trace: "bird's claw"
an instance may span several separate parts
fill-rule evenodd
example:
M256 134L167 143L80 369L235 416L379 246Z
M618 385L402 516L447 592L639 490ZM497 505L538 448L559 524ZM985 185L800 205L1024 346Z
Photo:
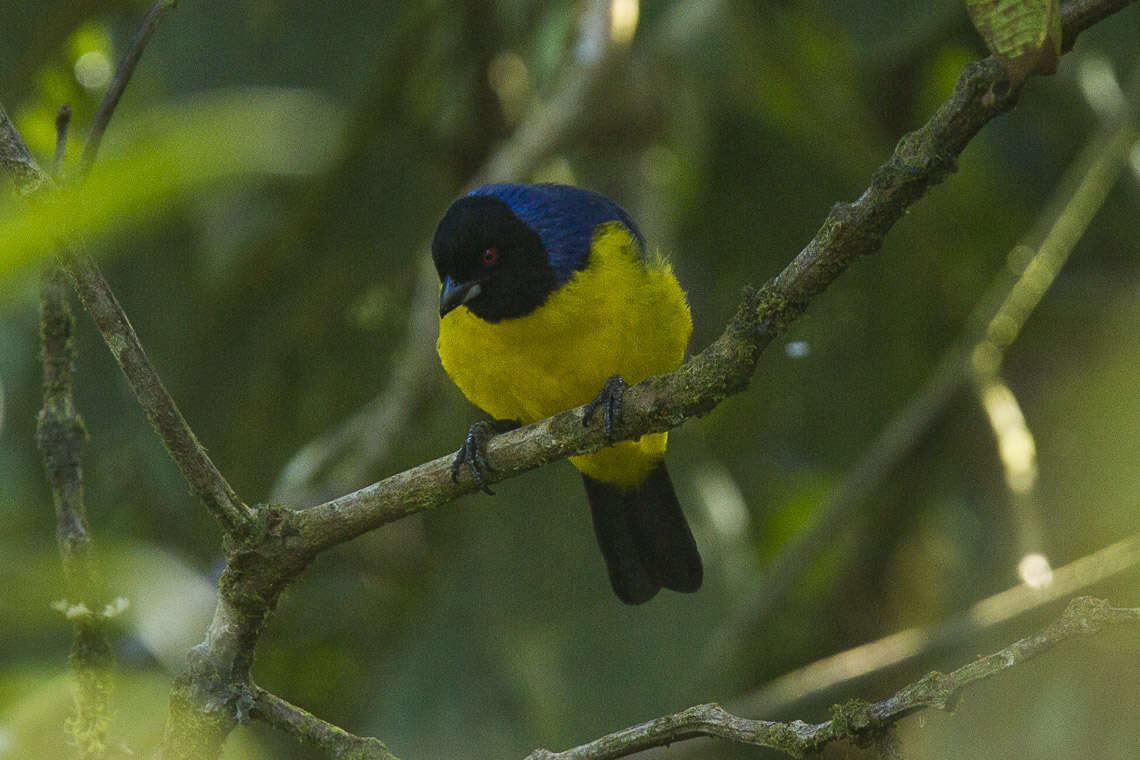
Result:
M585 407L583 417L583 424L588 425L593 414L600 408L602 412L603 427L606 440L612 444L613 438L612 431L615 423L620 424L622 417L622 405L624 393L628 386L622 376L615 374L607 379L598 394Z
M464 464L469 465L472 480L479 489L490 496L495 494L484 481L484 473L495 471L485 457L485 449L487 440L496 434L517 427L519 423L512 421L485 420L474 423L470 426L463 444L457 452L450 467L452 481L458 483L461 470Z

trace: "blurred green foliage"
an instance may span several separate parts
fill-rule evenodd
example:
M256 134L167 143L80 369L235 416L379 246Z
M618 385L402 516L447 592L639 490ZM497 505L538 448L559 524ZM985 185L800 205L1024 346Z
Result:
M879 253L848 271L763 358L750 389L670 436L670 467L709 567L705 590L691 597L666 594L640 608L626 608L610 595L577 474L563 462L362 538L323 556L285 596L262 641L253 675L261 685L352 731L380 736L400 757L521 757L537 745L559 748L704 700L726 700L796 666L913 624L930 624L1016 582L1020 532L987 420L973 395L960 393L770 614L748 630L743 647L708 664L700 655L858 457L927 378L1099 119L1080 89L1082 64L1098 60L1127 82L1137 69L1140 14L1131 8L1085 34L1054 77L1030 82L1016 111L988 126L965 152L957 173L896 226ZM379 394L405 350L408 312L426 242L444 208L528 111L552 95L574 56L579 3L315 3L256 0L214 5L184 0L158 31L117 113L91 182L48 205L0 204L0 571L0 758L62 756L68 626L49 605L62 593L49 495L32 438L39 401L35 256L68 224L83 229L163 379L215 460L246 501L264 500L291 454ZM668 252L693 304L695 352L719 334L745 285L770 278L809 240L833 202L857 198L900 135L923 122L950 91L963 63L986 54L960 2L690 2L643 2L636 36L605 77L582 125L529 178L556 178L598 188L630 209L653 246ZM1058 566L1135 531L1138 520L1140 269L1140 184L1135 170L1124 176L1007 357L1005 372L1038 445L1041 550ZM78 403L91 436L85 460L88 509L107 594L132 600L114 643L121 665L117 737L144 754L161 734L165 691L186 648L201 638L221 557L218 530L182 484L103 344L79 310ZM972 696L956 716L909 722L900 737L906 757L1138 757L1136 633L1120 632L1055 652ZM76 158L102 90L80 84L126 50L146 3L43 0L35 7L0 1L0 99L47 166L58 103L73 104L70 158ZM478 414L433 366L418 409L382 466L353 474L359 486L452 450ZM880 697L933 667L953 667L1031 630L1060 607L774 716L824 720L830 701ZM316 757L256 723L234 733L226 757ZM1120 604L1137 605L1136 572L1093 590ZM695 748L713 758L764 754L705 741Z

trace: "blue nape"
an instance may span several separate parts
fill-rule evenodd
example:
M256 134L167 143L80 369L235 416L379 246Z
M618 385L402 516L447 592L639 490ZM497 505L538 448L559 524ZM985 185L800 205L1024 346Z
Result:
M636 241L640 252L644 255L644 239L629 214L617 204L597 192L582 188L548 183L528 185L524 184L497 183L480 186L471 191L467 195L493 196L504 202L516 216L540 236L559 285L566 282L576 270L584 269L588 261L588 254L595 228L605 222L617 221L627 228Z

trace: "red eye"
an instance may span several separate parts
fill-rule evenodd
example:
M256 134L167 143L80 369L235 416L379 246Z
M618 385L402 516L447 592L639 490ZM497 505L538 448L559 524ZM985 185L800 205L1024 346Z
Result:
M484 266L493 266L498 262L500 255L499 250L494 247L489 247L480 255L480 260Z

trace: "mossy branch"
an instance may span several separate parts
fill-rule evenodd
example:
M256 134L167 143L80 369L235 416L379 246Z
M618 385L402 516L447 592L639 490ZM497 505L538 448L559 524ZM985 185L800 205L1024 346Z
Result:
M255 685L252 690L252 711L253 715L305 743L321 748L334 757L345 760L398 760L378 738L357 736L323 720Z
M72 714L67 723L67 732L79 758L97 760L107 752L113 692L113 654L104 626L110 614L93 612L97 581L84 502L82 456L88 434L74 400L74 319L67 300L69 291L62 272L53 262L46 262L41 279L41 312L40 333L44 402L37 421L36 437L55 504L57 542L64 574L66 600L55 605L73 625L74 630L69 662L75 683Z
M647 379L626 392L622 424L615 427L615 438L627 439L676 427L686 420L706 413L728 396L746 388L764 348L803 313L812 299L826 290L857 258L877 251L888 231L927 190L953 173L958 156L983 126L1014 106L1020 93L996 59L989 58L966 65L951 95L924 126L901 137L892 155L873 175L870 186L853 202L836 204L810 242L778 275L759 289L748 288L734 317L718 339L671 374ZM318 552L387 523L448 502L477 488L466 475L458 484L451 481L450 454L296 514L298 540L305 551ZM600 426L584 427L581 407L490 439L486 457L494 469L483 476L487 482L497 482L570 455L596 450L606 444ZM1124 0L1085 0L1066 5L1061 12L1066 51L1082 30L1130 4Z
M90 542L84 504L82 458L87 432L74 400L74 319L67 299L70 290L60 269L52 262L46 262L41 279L40 343L43 368L43 406L37 418L36 440L41 452L56 511L57 536L68 597L82 600L89 592L94 573L89 554Z
M932 672L875 704L857 700L832 707L832 719L814 724L797 721L785 722L749 719L733 714L716 704L698 705L677 713L624 729L560 753L541 748L527 756L526 760L611 760L696 737L717 737L738 743L775 749L796 758L817 752L827 745L841 740L870 741L880 737L902 718L928 708L955 709L963 689L999 674L1077 635L1093 634L1112 624L1140 624L1140 608L1115 608L1105 601L1089 597L1080 597L1072 601L1059 619L1038 633L1021 639L986 657L975 660L947 674Z
M71 743L82 760L99 760L106 755L112 707L114 658L104 625L120 608L111 604L101 613L91 611L98 584L84 502L82 457L88 434L75 401L75 320L68 301L69 291L65 276L54 261L44 261L40 285L40 341L43 370L43 405L37 419L36 442L40 449L56 512L56 537L62 565L66 597L55 605L74 626L69 662L74 680L73 711L65 726ZM63 143L71 109L61 106L57 120L57 163L61 152L58 146ZM48 181L38 170L32 173L39 187Z
M66 244L59 256L145 411L191 488L223 525L227 535L228 562L220 584L219 602L205 641L192 654L189 667L172 689L170 714L161 757L216 757L228 732L259 703L268 715L283 705L249 685L249 669L261 630L280 594L317 553L391 521L447 502L475 488L471 481L451 482L448 455L312 509L296 512L270 505L252 509L243 504L206 454L157 376L128 320L96 265L74 244ZM718 340L672 374L648 379L627 393L624 418L614 431L620 439L667 430L713 409L722 399L747 387L762 350L858 257L876 251L893 224L932 186L952 172L958 155L985 123L1014 106L1019 93L997 61L989 59L968 65L951 96L924 127L903 137L890 159L874 175L870 187L855 201L835 206L811 242L781 273L759 289L748 289L735 316ZM487 479L493 483L566 456L599 448L605 443L600 426L584 427L580 408L494 438L486 452L493 468ZM823 743L903 714L888 701L842 710L842 720L813 726L757 722L693 708L684 719L665 721L657 731L661 742L737 728L768 733L785 743L807 731L802 740ZM0 109L0 163L20 193L30 194L49 182ZM1061 10L1066 50L1080 31L1130 4L1125 0L1077 0ZM937 705L960 685L939 680L924 691L918 684L900 704L916 706ZM534 757L618 757L644 747L634 741L616 755L610 749L587 755L536 753ZM1134 618L1133 611L1118 611L1103 605L1080 616L1085 622L1106 615ZM1027 644L1022 654L1029 657L1066 632L1057 629L1040 644ZM1079 627L1076 613L1063 619ZM311 727L302 729L315 738L320 732Z

